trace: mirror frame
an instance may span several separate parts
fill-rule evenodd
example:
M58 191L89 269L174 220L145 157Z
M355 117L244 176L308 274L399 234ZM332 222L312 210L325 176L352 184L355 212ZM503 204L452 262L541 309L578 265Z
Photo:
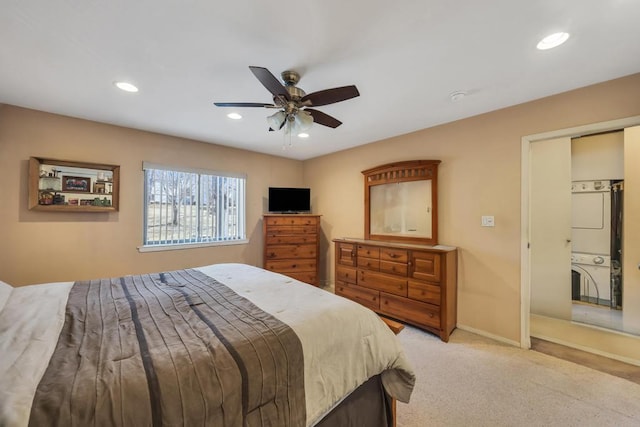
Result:
M383 165L362 171L364 176L365 218L364 222L365 230L365 239L369 240L392 241L433 245L438 245L438 220L437 197L437 170L440 160L412 160L410 161L396 162ZM370 191L372 186L413 181L419 180L431 180L431 200L432 214L431 229L432 233L430 238L424 237L398 236L387 234L382 235L378 234L372 234L370 227Z

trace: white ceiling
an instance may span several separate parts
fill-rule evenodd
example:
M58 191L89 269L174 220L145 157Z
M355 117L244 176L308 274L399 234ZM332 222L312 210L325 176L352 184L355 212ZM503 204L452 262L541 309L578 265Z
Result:
M0 102L71 116L298 159L306 159L490 111L640 71L640 1L634 0L384 0L301 0L289 3L259 0L214 1L210 0L0 0ZM345 123L336 130L314 124L306 141L294 137L289 148L282 132L269 132L265 118L274 110L247 108L238 111L245 117L237 122L225 117L233 109L214 107L212 102L272 102L270 94L250 72L249 65L267 67L277 78L286 68L298 71L302 77L298 85L308 93L333 87L356 84L362 96L350 100L318 108ZM571 33L569 41L556 49L541 52L534 47L541 38L558 30ZM134 95L114 88L116 80L129 80L141 89ZM451 102L450 93L463 90L468 94L462 101Z

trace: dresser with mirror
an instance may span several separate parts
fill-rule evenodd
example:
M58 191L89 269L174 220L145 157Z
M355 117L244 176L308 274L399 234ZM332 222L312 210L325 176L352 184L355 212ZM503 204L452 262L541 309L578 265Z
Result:
M334 239L335 251L335 288L337 294L355 301L386 317L416 326L437 335L446 342L456 325L457 317L457 248L438 244L437 182L438 160L413 160L382 165L362 172L364 176L365 225L364 238L346 238Z

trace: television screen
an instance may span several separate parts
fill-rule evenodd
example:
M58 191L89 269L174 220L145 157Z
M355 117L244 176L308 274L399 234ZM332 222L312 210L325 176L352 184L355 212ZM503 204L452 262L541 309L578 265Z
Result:
M268 206L269 212L287 213L288 212L310 212L310 188L293 188L269 187L269 193Z

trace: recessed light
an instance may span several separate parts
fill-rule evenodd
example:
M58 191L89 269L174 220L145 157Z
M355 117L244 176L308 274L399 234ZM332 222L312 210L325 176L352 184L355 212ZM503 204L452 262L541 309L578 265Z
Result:
M569 33L563 32L558 32L545 37L537 45L538 50L545 50L553 48L558 46L566 42L569 37Z
M134 85L130 83L126 82L118 81L120 82L114 82L115 86L124 91L131 92L138 92L138 88Z
M300 138L308 138L309 136L309 134L307 133L299 133L298 136Z
M235 113L231 113L227 114L227 117L234 120L238 120L242 118L243 117L239 114L234 112Z

